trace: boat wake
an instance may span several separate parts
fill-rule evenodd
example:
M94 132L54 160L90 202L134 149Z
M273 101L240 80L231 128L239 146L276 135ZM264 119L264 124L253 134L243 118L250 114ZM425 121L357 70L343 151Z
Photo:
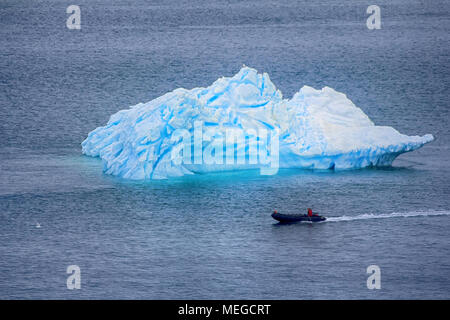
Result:
M450 215L450 211L413 211L411 212L397 212L386 214L365 214L353 216L349 216L329 217L327 218L326 222L333 222L347 221L362 220L373 219L392 218L412 217L425 216L437 216Z

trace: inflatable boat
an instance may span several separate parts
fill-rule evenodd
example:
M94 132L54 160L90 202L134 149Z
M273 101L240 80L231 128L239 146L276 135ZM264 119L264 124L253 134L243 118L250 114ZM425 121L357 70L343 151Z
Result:
M309 216L305 214L283 214L276 212L272 213L273 218L281 223L305 222L321 222L326 220L326 218L317 214L313 214L312 216Z

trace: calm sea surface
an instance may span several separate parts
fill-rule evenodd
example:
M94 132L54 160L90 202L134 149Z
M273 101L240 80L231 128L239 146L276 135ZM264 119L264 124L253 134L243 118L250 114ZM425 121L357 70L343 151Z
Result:
M2 0L0 10L0 298L59 298L242 299L246 298L283 299L450 299L450 134L449 125L450 75L450 6L448 1L376 1L381 8L382 29L369 31L366 25L368 1L198 1L43 1ZM408 135L432 133L437 140L420 150L397 158L392 168L336 172L324 171L281 170L277 176L260 176L258 171L198 175L164 181L132 182L103 174L101 160L82 156L80 144L91 130L106 123L111 114L140 102L148 101L177 88L207 86L221 76L232 76L245 64L267 74L288 99L305 84L318 88L329 86L344 93L378 125L389 125ZM322 224L277 225L270 215L272 209L293 213L304 211L307 206L331 218ZM81 269L81 290L66 289L66 267L77 264ZM73 3L81 7L81 30L68 30L66 8ZM381 290L368 290L366 268L373 263L381 268Z

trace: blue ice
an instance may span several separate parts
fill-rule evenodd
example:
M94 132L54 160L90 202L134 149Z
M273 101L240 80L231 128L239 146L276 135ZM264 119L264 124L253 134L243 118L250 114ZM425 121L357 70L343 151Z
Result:
M193 145L195 123L202 124L201 133L205 135L213 129L219 134L202 143L201 151L205 151L209 145L224 138L219 133L231 128L245 130L245 137L250 138L247 131L263 129L272 132L276 129L278 133L278 156L276 165L282 168L341 169L361 168L371 166L389 166L398 155L417 149L434 139L431 134L420 136L406 136L389 126L376 126L361 109L354 105L344 94L327 87L318 90L305 85L290 99L283 99L282 94L271 81L267 73L260 74L254 69L244 66L235 76L220 78L207 88L177 89L151 101L139 104L113 114L106 125L93 130L82 143L82 151L85 155L102 158L105 173L131 179L161 179L203 172L247 169L260 166L259 164L241 163L208 163L194 160L195 150L191 153L192 161L174 161L174 148L180 147L180 139L174 139L175 132L186 132ZM241 150L248 159L259 149L253 148L249 139Z

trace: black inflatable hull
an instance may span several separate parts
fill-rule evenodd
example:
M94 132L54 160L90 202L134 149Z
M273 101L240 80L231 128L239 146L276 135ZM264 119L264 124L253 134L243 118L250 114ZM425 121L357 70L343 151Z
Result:
M312 216L310 217L306 215L294 214L287 214L273 213L272 216L273 218L281 223L305 222L321 222L326 220L326 218L322 216Z

